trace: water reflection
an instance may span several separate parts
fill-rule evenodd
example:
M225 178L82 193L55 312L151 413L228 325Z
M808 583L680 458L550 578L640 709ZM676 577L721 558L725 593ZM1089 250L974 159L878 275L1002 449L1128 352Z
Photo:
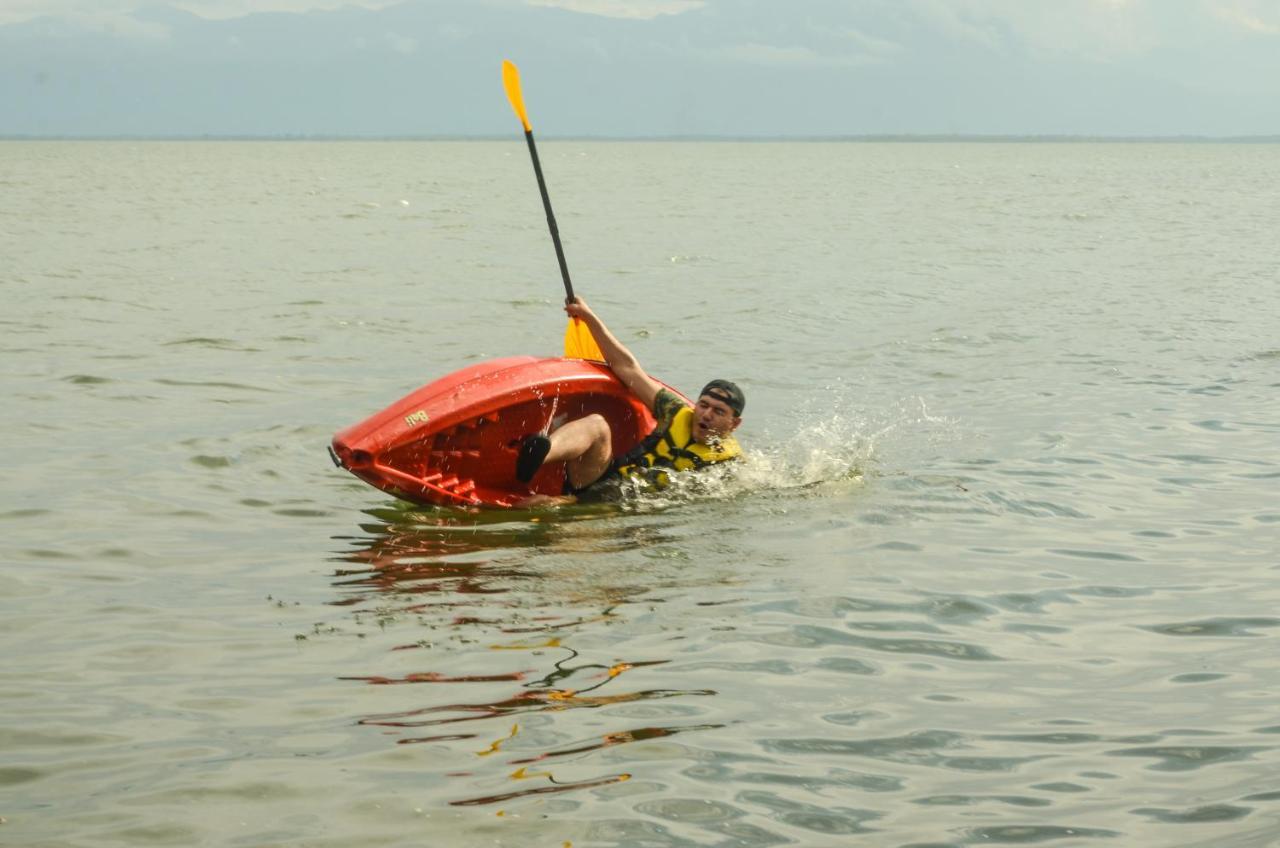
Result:
M355 565L336 569L334 584L344 595L335 605L353 606L370 602L385 593L408 595L431 593L472 595L504 591L498 584L507 579L527 576L509 568L488 568L495 553L512 547L534 547L545 542L548 529L538 522L496 522L481 513L474 515L454 511L414 512L393 508L368 510L368 514L382 521L360 525L368 536L348 537L354 548L341 554L339 560Z
M363 743L413 761L415 777L434 778L435 802L460 807L585 812L592 844L807 844L871 832L900 834L898 844L1065 843L1133 836L1133 827L1195 826L1258 817L1270 797L1258 794L1257 779L1276 756L1274 723L1249 706L1234 718L1214 685L1265 659L1277 619L1259 610L1184 601L1202 588L1153 586L1108 558L1073 557L1080 574L1052 571L1011 574L985 545L953 554L955 568L934 569L919 546L879 532L846 560L797 538L823 522L817 517L782 539L797 552L776 561L806 568L767 567L770 541L749 533L759 515L780 505L775 498L723 508L694 503L672 512L475 514L399 509L375 510L342 552L333 579L335 614L382 628L336 676L362 699L346 713ZM1099 815L1096 800L1174 774L1194 775L1214 796L1190 798L1174 789ZM1153 717L1117 719L1097 709L1099 702L1152 705ZM1212 730L1194 728L1182 702L1216 707ZM1217 668L1219 650L1253 652ZM1043 544L1047 556L1083 545ZM1165 700L1175 684L1181 701ZM841 543L830 533L817 544Z
M617 524L590 521L617 514L608 507L584 506L550 512L468 512L444 509L426 511L392 507L365 511L380 521L360 525L367 535L334 538L349 542L352 549L340 552L336 560L355 565L336 569L334 585L344 594L334 605L352 606L375 601L382 594L408 595L430 593L471 595L506 593L544 575L521 567L536 553L599 554L650 546L669 540L660 529L651 524ZM634 592L615 585L607 591L622 591L624 596Z
M410 625L427 629L428 637L390 645L370 658L403 667L396 673L346 673L338 678L409 696L380 699L387 709L354 717L355 725L379 729L400 745L430 750L429 758L465 797L448 799L455 806L488 805L523 797L590 789L627 780L631 776L596 763L600 753L626 745L724 726L712 723L636 721L634 713L584 721L572 716L661 701L713 697L715 690L646 685L645 674L672 661L667 657L620 657L600 653L617 648L607 636L641 600L655 604L653 581L617 565L618 552L641 557L673 541L663 519L618 521L617 511L589 508L539 513L475 513L390 507L367 512L375 520L360 525L364 535L341 538L350 548L339 553L332 583L340 596L330 603L348 609L358 625L375 623L384 631Z
M587 697L583 697L571 690L554 690L543 692L519 692L501 701L477 703L458 703L435 705L398 713L370 716L360 719L358 724L405 728L433 726L493 718L505 719L531 713L584 708L592 709L610 705L685 696L714 695L715 691L706 689L684 690L653 689Z

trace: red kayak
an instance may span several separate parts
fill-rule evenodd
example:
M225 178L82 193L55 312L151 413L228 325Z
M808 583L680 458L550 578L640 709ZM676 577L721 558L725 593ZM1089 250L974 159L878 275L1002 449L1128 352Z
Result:
M335 462L368 483L399 498L427 505L508 507L531 494L561 495L565 476L563 463L547 463L527 485L515 478L516 456L523 436L552 429L569 420L597 412L612 426L614 455L622 455L652 430L656 419L604 364L578 359L521 356L498 359L467 367L426 385L365 420L334 435L331 452Z

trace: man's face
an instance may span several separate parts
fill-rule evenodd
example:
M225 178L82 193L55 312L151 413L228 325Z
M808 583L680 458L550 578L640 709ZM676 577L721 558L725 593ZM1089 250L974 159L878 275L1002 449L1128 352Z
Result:
M741 420L726 403L709 395L701 395L694 408L693 438L696 442L707 445L720 438L727 436L740 425Z

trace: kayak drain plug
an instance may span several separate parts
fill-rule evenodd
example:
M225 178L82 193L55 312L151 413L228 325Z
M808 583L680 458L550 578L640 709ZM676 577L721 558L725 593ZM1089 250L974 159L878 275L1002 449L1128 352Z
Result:
M370 452L360 449L353 449L340 443L336 448L332 446L329 447L330 456L336 466L352 471L371 466L374 462L374 456Z

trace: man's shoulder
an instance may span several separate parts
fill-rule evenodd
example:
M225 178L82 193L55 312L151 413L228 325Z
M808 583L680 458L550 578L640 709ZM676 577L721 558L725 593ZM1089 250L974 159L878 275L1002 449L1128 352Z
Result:
M679 395L670 389L662 388L658 392L654 399L653 410L655 417L660 421L666 421L672 419L682 409L690 407L689 403Z

